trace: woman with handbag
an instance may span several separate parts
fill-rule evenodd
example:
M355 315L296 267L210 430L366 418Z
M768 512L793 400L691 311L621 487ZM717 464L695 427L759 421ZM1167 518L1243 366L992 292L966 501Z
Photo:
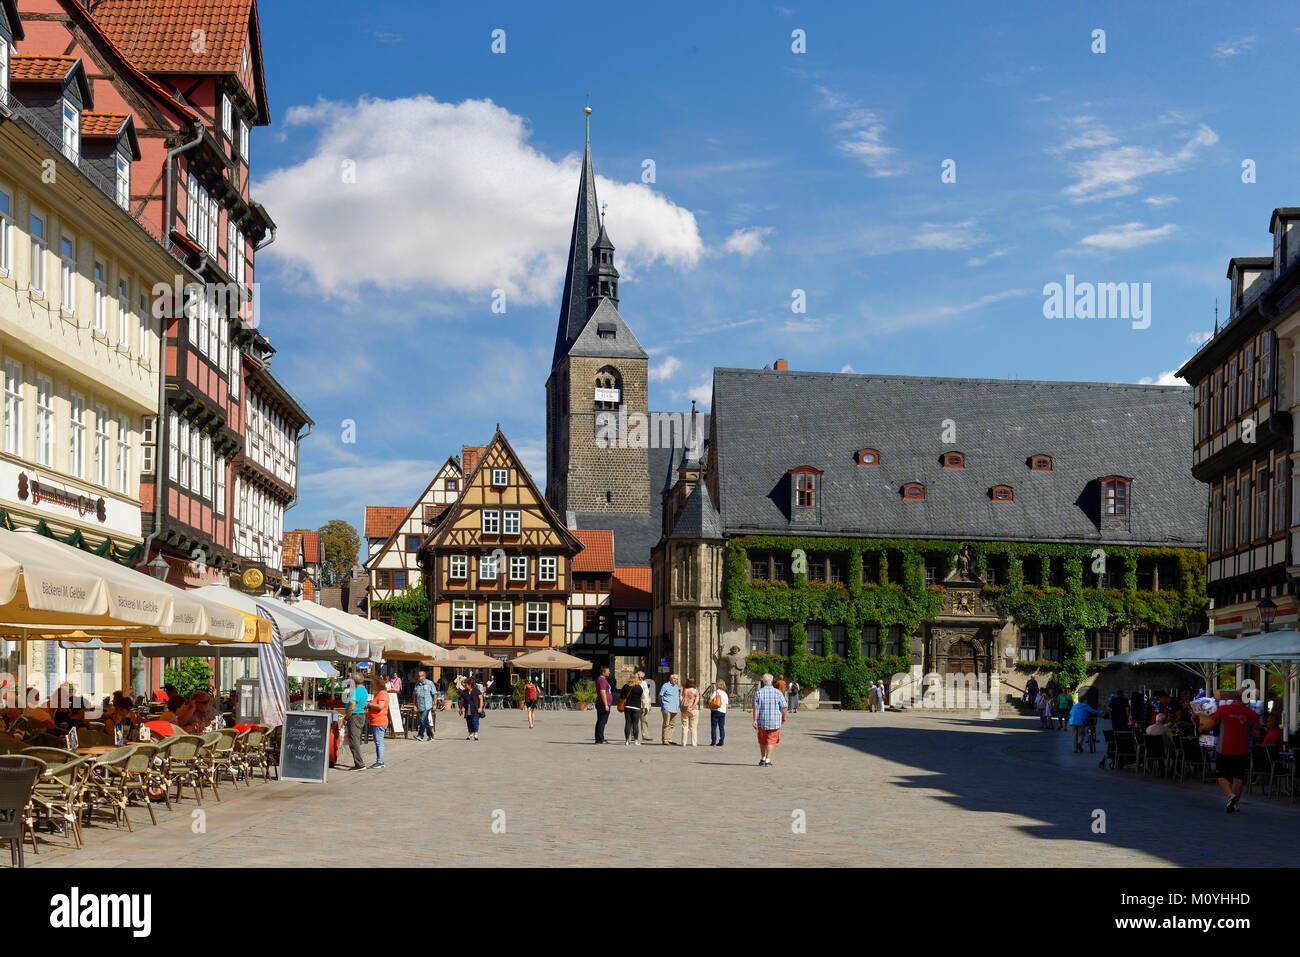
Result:
M640 719L643 697L643 689L640 678L634 674L622 690L618 706L618 710L624 714L625 722L625 746L633 744L640 746L641 742L639 738Z
M728 703L728 698L725 682L718 679L707 704L710 711L710 728L711 746L723 746L725 739L725 719Z
M465 679L464 689L459 696L459 708L467 723L467 740L478 740L479 720L483 715L484 709L484 699L483 692L478 688L474 677L470 676Z

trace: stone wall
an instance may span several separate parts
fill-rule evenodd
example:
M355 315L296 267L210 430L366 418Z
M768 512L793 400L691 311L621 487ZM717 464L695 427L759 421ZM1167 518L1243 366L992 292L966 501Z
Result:
M569 388L567 422L562 439L561 454L567 456L567 462L556 463L556 470L564 476L563 510L628 514L648 514L650 510L648 464L647 448L601 448L595 442L595 416L593 391L598 370L607 366L615 368L621 375L623 408L627 414L645 414L648 401L647 370L646 359L615 359L573 356L567 359Z

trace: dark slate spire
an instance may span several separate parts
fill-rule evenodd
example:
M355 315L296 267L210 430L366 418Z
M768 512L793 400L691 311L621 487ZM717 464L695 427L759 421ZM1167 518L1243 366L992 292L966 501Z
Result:
M598 216L598 207L589 141L585 149L576 207L553 360L553 368L559 363L586 323L589 316L587 302L587 277L592 265L591 248L601 229Z
M614 265L614 254L615 248L608 237L602 217L599 234L592 248L592 263L588 273L588 285L587 304L588 316L595 312L602 298L609 298L616 307L618 303L618 282L619 274Z

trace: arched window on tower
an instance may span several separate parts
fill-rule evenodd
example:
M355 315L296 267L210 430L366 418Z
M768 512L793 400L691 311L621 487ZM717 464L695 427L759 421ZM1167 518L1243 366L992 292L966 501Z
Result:
M622 385L621 376L617 370L609 366L602 367L596 374L593 397L595 411L617 411L622 403Z

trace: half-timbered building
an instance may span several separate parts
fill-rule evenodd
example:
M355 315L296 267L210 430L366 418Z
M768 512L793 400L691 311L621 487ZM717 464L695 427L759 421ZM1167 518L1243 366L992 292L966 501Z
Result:
M373 616L386 621L387 613L374 609L374 603L392 599L420 581L419 549L436 517L459 497L462 474L459 461L452 455L446 461L423 492L401 517L381 544L370 550L365 566L369 580L370 607ZM383 516L375 515L376 525L371 525L371 514L367 513L367 538L371 537Z
M458 497L435 522L418 553L431 607L434 641L445 646L469 646L504 661L524 650L565 644L566 610L571 593L573 557L584 547L541 494L504 435L498 430L464 478Z

